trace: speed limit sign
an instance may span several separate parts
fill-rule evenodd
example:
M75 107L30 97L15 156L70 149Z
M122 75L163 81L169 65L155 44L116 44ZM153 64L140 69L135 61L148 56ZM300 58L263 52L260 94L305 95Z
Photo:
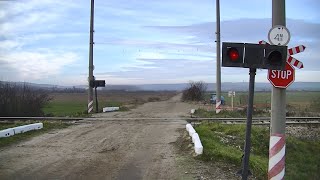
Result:
M289 43L290 39L290 33L288 29L284 26L280 25L278 25L271 28L268 34L268 37L270 44L275 45L285 46Z

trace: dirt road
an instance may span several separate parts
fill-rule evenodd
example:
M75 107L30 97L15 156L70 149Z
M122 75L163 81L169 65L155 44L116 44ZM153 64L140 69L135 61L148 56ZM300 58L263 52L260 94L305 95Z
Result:
M92 121L87 121L69 128L42 135L25 142L0 150L0 179L133 179L179 179L179 173L177 169L176 159L177 155L173 144L179 136L178 129L185 127L186 121L182 120L128 120L110 121L106 120ZM147 103L129 112L122 112L101 114L95 115L98 117L173 117L187 116L192 106L188 104L179 102L179 95L167 101Z
M87 120L79 123L66 129L58 130L48 133L0 150L0 179L106 179L127 180L146 179L144 180L163 179L229 179L233 176L225 176L224 171L220 169L220 165L216 165L212 164L208 166L201 162L197 162L190 154L180 155L182 154L177 147L178 142L183 142L181 136L186 123L182 116L189 116L190 108L197 108L192 105L180 102L180 94L167 101L147 103L132 110L127 112L119 112L96 114L97 120ZM152 119L152 117L165 117L169 119ZM128 117L137 119L128 121ZM186 145L188 147L188 140L184 140ZM138 118L143 116L143 120ZM201 176L206 174L209 176ZM175 118L174 120L168 117Z

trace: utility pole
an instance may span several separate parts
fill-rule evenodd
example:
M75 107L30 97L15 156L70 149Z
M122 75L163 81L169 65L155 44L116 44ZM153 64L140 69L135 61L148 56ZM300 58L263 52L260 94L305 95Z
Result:
M284 179L285 165L285 139L286 117L286 89L272 87L271 108L270 138L269 159L268 175L268 179L274 178L277 179ZM272 27L279 25L286 26L285 5L285 0L272 0ZM281 157L275 156L273 155L281 155ZM275 145L272 148L271 145Z
M250 68L249 73L250 77L249 82L249 95L248 99L247 116L246 130L245 139L244 154L242 164L242 171L240 171L241 173L242 180L247 180L249 175L251 175L251 173L249 170L249 163L251 144L251 134L252 120L253 108L254 92L255 78L256 72L256 68Z
M90 34L89 51L89 68L88 87L88 113L92 113L93 107L93 88L90 84L92 83L89 83L94 81L93 72L93 46L94 42L93 42L94 24L94 0L91 0L91 6L90 23Z
M216 113L219 113L221 110L221 67L220 62L221 58L220 51L221 47L220 49L220 1L218 0L216 0Z

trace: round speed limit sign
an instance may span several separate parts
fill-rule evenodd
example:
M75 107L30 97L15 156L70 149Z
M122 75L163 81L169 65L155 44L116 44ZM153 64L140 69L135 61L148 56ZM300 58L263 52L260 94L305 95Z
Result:
M278 45L285 46L289 43L290 39L290 33L288 29L285 26L277 25L273 27L269 30L268 37L270 44L274 45Z

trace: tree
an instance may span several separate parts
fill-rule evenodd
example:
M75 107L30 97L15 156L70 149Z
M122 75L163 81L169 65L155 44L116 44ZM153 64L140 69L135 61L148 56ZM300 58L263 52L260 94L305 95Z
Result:
M199 81L195 82L191 81L190 80L189 85L183 92L182 99L184 101L200 101L204 100L205 96L205 93L207 89L207 85L206 83L202 81Z
M0 116L42 116L43 114L42 109L51 99L47 93L43 90L36 89L28 86L26 84L22 85L18 85L13 83L8 83L0 82Z

